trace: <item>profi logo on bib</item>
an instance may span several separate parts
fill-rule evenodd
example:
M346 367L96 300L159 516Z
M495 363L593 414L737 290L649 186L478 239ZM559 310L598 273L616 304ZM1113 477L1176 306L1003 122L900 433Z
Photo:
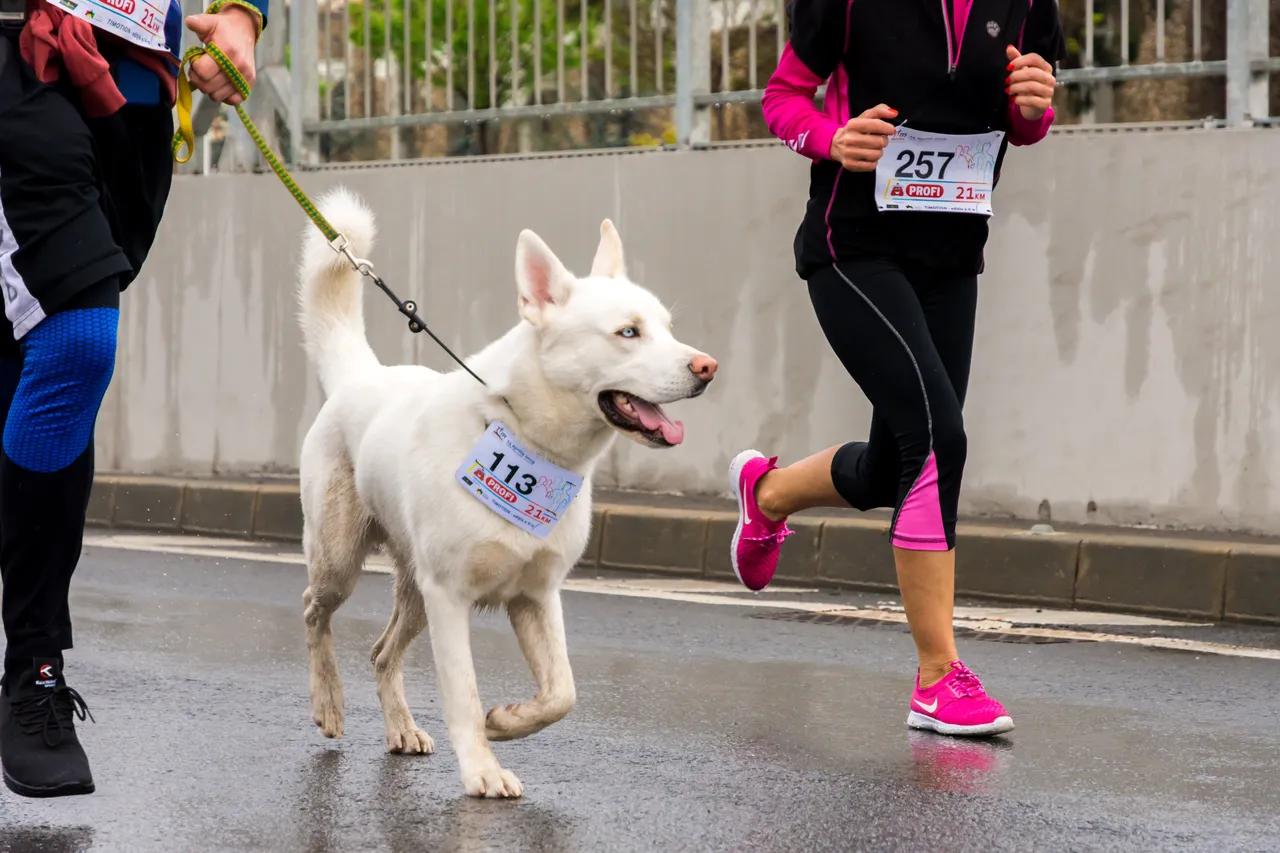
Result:
M946 191L943 186L936 184L920 184L913 183L893 185L889 196L900 198L931 199L942 199Z
M483 486L488 488L496 496L510 504L516 504L519 500L517 495L480 465L476 466L470 475ZM483 489L478 487L478 494L483 495Z
M127 15L131 15L136 8L136 4L135 0L101 0L104 4Z

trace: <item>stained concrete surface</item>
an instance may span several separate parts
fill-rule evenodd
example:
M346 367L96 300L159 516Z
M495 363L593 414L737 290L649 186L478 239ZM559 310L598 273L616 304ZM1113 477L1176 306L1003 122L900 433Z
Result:
M1280 535L1280 287L1273 286L1280 263L1280 147L1275 129L1143 130L1139 132L1054 133L1042 144L1010 152L998 196L982 280L973 368L965 414L969 443L961 510L967 516L1173 527ZM299 177L313 196L340 183L362 194L379 216L378 270L402 297L414 299L439 335L459 353L474 352L516 322L512 261L518 231L532 227L577 272L588 268L605 215L619 224L631 274L673 307L680 338L718 357L722 370L705 397L671 409L689 427L682 448L658 453L621 441L598 472L597 485L657 492L720 493L730 458L747 446L792 459L866 435L870 407L827 346L795 269L791 243L806 200L807 162L778 144L707 150L380 165L309 172ZM100 467L130 473L229 475L295 471L300 441L323 396L299 344L293 281L304 218L273 175L178 177L154 251L122 307L120 364L97 430ZM383 360L453 367L425 335L410 335L392 305L370 287L365 312L371 341Z
M89 548L76 583L77 649L69 655L69 675L99 719L82 728L100 788L93 797L31 802L0 791L0 850L882 850L1175 849L1274 850L1280 829L1280 715L1275 708L1280 662L1166 652L1101 643L1024 645L966 639L963 654L1016 716L1018 729L1005 739L967 743L907 731L903 724L912 661L910 641L900 627L825 625L760 619L741 608L569 592L565 607L580 704L565 721L527 740L496 746L499 759L525 783L526 797L513 803L465 799L442 721L425 637L411 650L406 674L410 704L439 749L432 757L387 756L367 656L390 608L389 577L367 574L334 623L347 695L346 738L323 739L310 723L300 605L304 571L286 564ZM486 705L529 696L532 681L501 615L477 615L474 649ZM1227 635L1198 628L1200 638L1275 646L1277 632L1236 627Z

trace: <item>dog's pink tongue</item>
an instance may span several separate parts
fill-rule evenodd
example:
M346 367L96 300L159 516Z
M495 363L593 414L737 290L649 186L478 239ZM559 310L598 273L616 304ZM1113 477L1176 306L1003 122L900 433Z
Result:
M640 421L647 430L660 430L665 440L673 446L682 443L684 436L684 426L682 422L670 420L661 409L638 398L632 397L631 402Z

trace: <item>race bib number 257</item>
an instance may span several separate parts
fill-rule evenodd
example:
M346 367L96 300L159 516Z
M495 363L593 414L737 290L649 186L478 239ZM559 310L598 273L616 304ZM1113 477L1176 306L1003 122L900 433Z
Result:
M1004 134L999 131L980 134L943 134L899 127L889 141L876 169L876 203L880 211L914 211L992 214L991 200L996 164Z

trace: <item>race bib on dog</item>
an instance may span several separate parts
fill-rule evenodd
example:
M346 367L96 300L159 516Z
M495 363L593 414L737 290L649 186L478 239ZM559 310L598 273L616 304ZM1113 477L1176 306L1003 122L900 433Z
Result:
M1004 134L999 131L980 134L953 135L928 132L900 126L890 140L876 168L876 204L880 211L914 211L992 214L991 200L997 160Z
M51 5L127 41L148 49L167 50L164 28L168 10L168 0L47 0Z
M540 538L546 539L583 486L581 476L555 465L522 446L503 423L494 421L472 449L457 472L456 479L469 493L497 515Z

